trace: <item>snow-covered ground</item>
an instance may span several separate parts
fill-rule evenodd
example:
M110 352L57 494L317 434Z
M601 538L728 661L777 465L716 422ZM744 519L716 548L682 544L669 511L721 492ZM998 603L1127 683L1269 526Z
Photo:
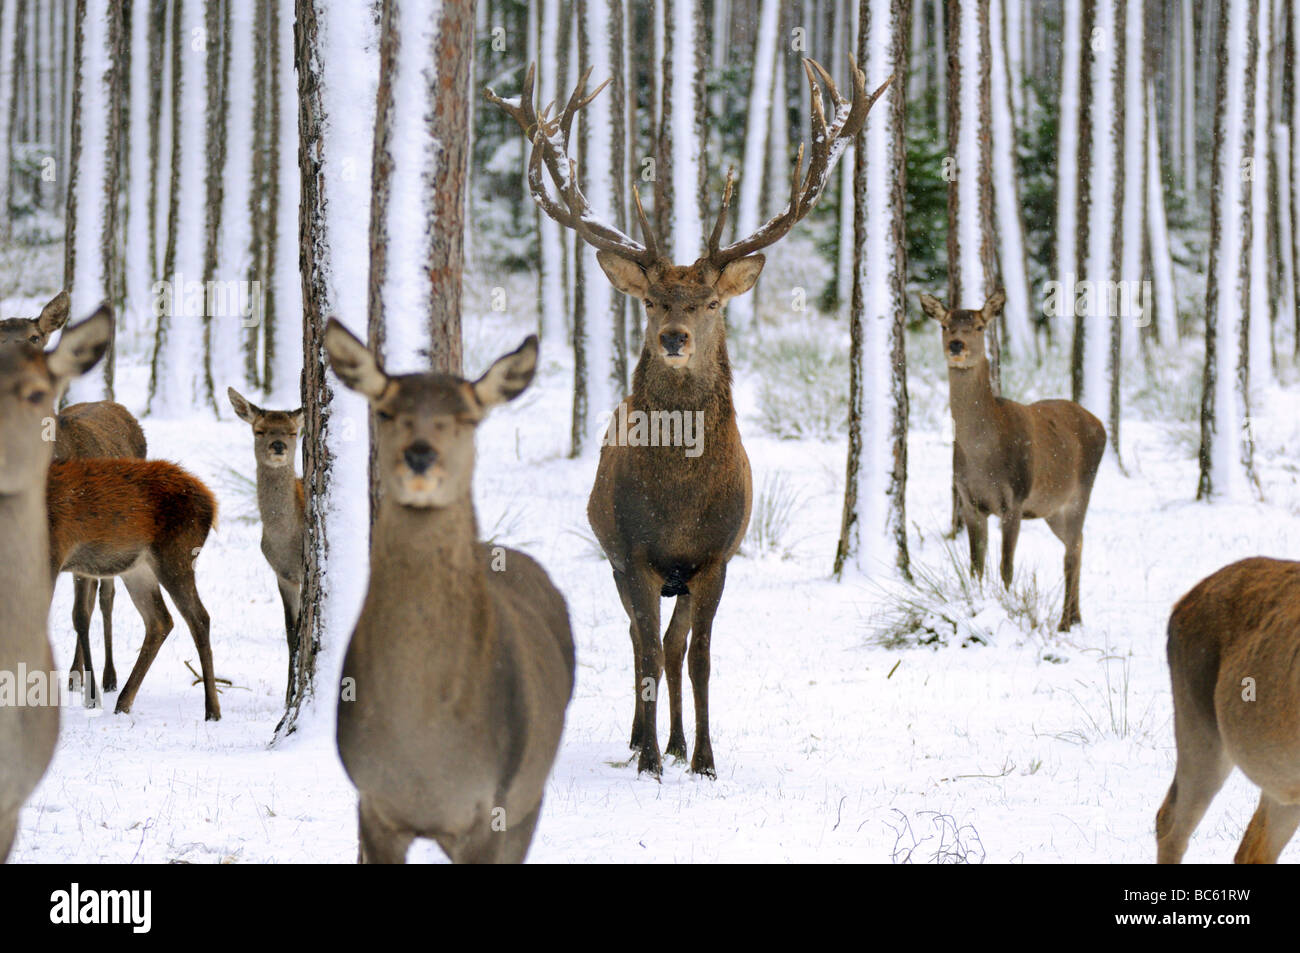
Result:
M570 366L558 345L544 345L542 370L532 389L481 426L475 492L482 530L534 554L566 596L577 646L578 680L530 859L534 861L856 861L1147 862L1154 858L1153 819L1172 775L1174 752L1163 629L1173 601L1205 575L1239 556L1300 554L1300 464L1285 451L1300 445L1300 398L1294 389L1271 392L1255 420L1267 503L1206 505L1193 502L1197 473L1194 455L1171 422L1140 417L1159 401L1136 404L1124 425L1124 473L1107 456L1087 521L1082 587L1084 626L1063 637L1025 632L989 600L973 624L990 635L989 645L888 649L871 644L887 596L879 581L830 579L844 484L844 440L781 440L763 433L753 347L736 343L737 403L757 489L778 470L798 499L796 516L767 555L748 547L732 564L714 632L711 695L717 781L700 780L668 762L661 783L637 776L626 746L632 714L632 659L626 619L584 516L596 458L567 459ZM355 800L333 744L333 704L327 701L301 733L273 749L268 744L282 709L286 656L279 595L258 547L251 433L222 403L222 419L142 420L153 456L175 460L211 483L221 502L220 524L197 564L200 590L211 615L216 673L234 683L222 693L223 720L205 724L192 642L180 617L127 717L77 707L65 708L57 756L22 815L16 862L351 862L356 856ZM948 560L950 445L943 432L946 383L939 375L937 330L911 335L913 414L907 506L913 562L938 571ZM1187 860L1228 862L1256 802L1256 790L1238 773L1230 780L1194 836ZM474 375L520 339L534 317L485 313L467 316L467 371ZM1017 570L1049 589L1052 622L1059 611L1062 548L1043 523L1032 521L1022 531ZM143 637L139 619L119 586L115 657L123 682ZM118 395L135 412L143 409L148 366L142 353L119 356ZM66 667L73 647L69 578L60 579L50 619L57 658ZM841 324L785 322L779 334L847 336ZM1189 372L1163 387L1171 404L1200 381ZM1064 392L1067 379L1041 373L1032 396ZM44 298L4 300L5 315L33 313ZM411 859L442 858L432 844L416 843ZM98 615L92 631L97 670L102 666ZM686 691L687 739L694 717ZM1300 841L1282 859L1300 860Z

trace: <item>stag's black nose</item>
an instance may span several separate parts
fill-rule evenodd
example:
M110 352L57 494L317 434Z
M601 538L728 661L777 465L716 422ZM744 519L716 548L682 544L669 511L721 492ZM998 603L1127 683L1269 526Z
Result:
M676 331L667 331L660 334L660 340L661 344L669 356L675 356L679 354L682 347L687 341L689 336L686 332Z
M949 343L949 350L951 354L955 356L960 354L963 349L963 342L955 340Z
M270 445L270 449L277 454L284 453L287 449L286 444L281 440L275 440Z
M404 459L408 466L414 473L419 474L424 472L435 463L438 457L437 451L425 441L420 440L411 444L404 452Z

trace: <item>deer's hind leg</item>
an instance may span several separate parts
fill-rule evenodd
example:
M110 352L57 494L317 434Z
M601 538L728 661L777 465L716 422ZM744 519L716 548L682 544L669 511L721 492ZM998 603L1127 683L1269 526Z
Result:
M118 698L115 708L116 713L129 713L136 694L159 649L173 627L173 622L162 596L157 579L147 566L140 565L133 568L121 577L128 593L144 622L145 636L139 655Z
M988 520L987 514L981 512L974 506L963 504L962 516L967 528L972 576L983 579L985 568L988 532L987 524Z
M1261 789L1259 804L1249 824L1233 861L1239 864L1274 864L1300 824L1300 803L1282 803Z
M102 620L105 657L105 663L102 675L102 686L104 691L115 691L117 687L117 680L112 651L112 615L115 598L116 579L106 578L98 581L98 600Z
M199 657L205 693L205 721L221 720L220 706L216 688L214 667L210 644L210 618L198 594L192 564L192 556L187 555L171 558L162 558L158 569L159 581L171 596L190 630Z
M1014 573L1014 556L1017 545L1021 522L1021 513L1018 507L1010 507L1000 519L1002 551L1000 568L1002 581L1005 587L1011 589Z
M1075 506L1047 517L1046 521L1053 532L1064 543L1064 575L1065 597L1059 631L1068 631L1074 624L1081 624L1080 587L1082 543L1084 512Z
M691 595L687 593L676 597L676 603L663 643L670 708L670 734L664 755L683 761L688 757L684 735L682 705L682 667L687 647L687 639L691 624Z
M1178 672L1174 670L1175 734L1177 753L1175 776L1156 818L1157 862L1164 864L1180 863L1191 835L1232 769L1232 762L1225 751L1212 708L1213 700L1208 700L1209 710L1202 704L1198 706L1191 692L1192 687L1178 684Z
M93 611L97 580L92 577L73 575L74 591L72 618L76 637L76 650L70 672L70 681L74 679L77 672L81 673L84 705L88 708L98 708L101 702L94 672L89 639L89 629Z

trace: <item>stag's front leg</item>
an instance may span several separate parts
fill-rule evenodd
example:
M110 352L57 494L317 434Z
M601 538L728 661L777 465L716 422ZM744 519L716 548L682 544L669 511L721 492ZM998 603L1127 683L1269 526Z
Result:
M73 620L77 643L77 650L72 673L81 672L84 707L97 708L100 704L98 689L93 669L89 638L89 629L93 612L97 581L92 578L74 576L74 593ZM79 657L81 666L76 665Z
M669 757L684 761L687 756L684 734L682 704L682 668L687 646L687 638L691 623L691 595L687 593L677 597L673 613L663 642L670 707L670 737L664 753Z
M625 578L631 611L638 675L637 700L642 732L637 774L650 773L657 779L662 775L662 761L657 738L657 696L663 669L663 653L660 637L660 604L662 581L647 568L632 567Z
M711 667L710 652L711 629L725 583L726 567L723 562L700 570L692 580L692 603L691 636L689 650L689 671L692 685L696 719L696 737L690 770L694 773L716 779L716 772L709 729L708 688Z
M630 591L626 573L614 570L613 575L619 596L629 620L629 636L632 644L634 664L634 709L633 722L629 745L630 750L639 751L645 743L645 735L640 697L642 684L641 661L635 615L631 600Z
M1001 539L1002 543L1001 576L1004 586L1009 589L1012 584L1014 569L1014 556L1021 524L1021 511L1017 508L1009 508L1001 518Z

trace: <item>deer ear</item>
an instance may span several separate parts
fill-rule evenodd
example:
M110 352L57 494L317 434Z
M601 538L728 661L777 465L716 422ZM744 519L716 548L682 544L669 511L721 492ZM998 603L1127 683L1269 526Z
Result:
M922 292L919 296L923 312L946 327L949 319L949 313L946 307L936 298L926 293Z
M986 323L990 320L1002 310L1006 300L1005 291L998 287L989 297L981 310L984 320Z
M473 383L472 388L476 398L485 410L514 399L527 388L534 376L538 357L538 339L536 335L529 335L518 349L498 359L483 376Z
M38 327L43 335L47 338L66 324L70 315L70 297L67 291L61 291L44 307L37 320Z
M765 264L765 255L755 254L734 261L724 266L714 286L723 302L747 292L754 286Z
M335 318L330 318L324 334L324 341L332 369L345 386L372 400L377 399L387 387L388 377L370 350Z
M292 419L296 430L301 432L305 423L305 417L303 408L301 407L289 413Z
M644 298L648 292L648 279L642 267L636 263L603 250L597 252L597 260L614 288L624 294L639 299Z
M228 387L228 397L236 415L242 420L250 424L254 423L255 418L262 413L261 409L250 403L232 387Z
M111 343L114 327L112 309L104 303L92 316L78 324L65 329L57 345L47 356L47 367L52 377L61 382L77 377L91 369L103 356Z

